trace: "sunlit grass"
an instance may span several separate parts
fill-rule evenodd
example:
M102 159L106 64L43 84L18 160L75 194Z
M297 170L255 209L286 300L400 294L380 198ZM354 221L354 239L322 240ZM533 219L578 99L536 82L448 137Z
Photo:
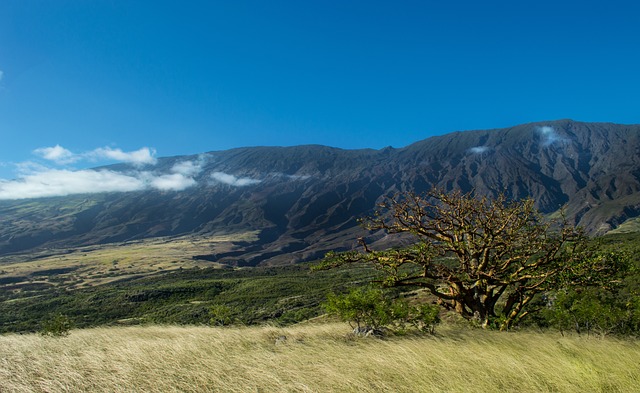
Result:
M31 335L0 335L0 379L2 392L52 392L75 391L108 392L130 391L145 392L177 391L184 392L474 392L633 392L640 386L640 343L632 340L575 336L562 337L554 333L510 333L490 332L443 326L436 336L409 336L380 339L356 339L347 336L348 325L328 323L299 325L287 328L265 327L232 328L185 327L165 326L100 328L72 331L70 336L57 339Z
M640 232L640 218L630 218L621 224L615 229L608 232L608 234L618 234L635 233Z
M257 239L258 231L237 234L206 236L192 236L150 239L120 243L114 243L78 248L68 253L63 250L51 251L49 256L32 255L0 257L0 278L29 276L30 282L49 282L50 277L55 277L57 283L62 280L77 281L78 286L97 285L132 276L136 276L184 268L216 266L212 262L193 259L193 256L224 252L233 246L231 242L246 241L253 241ZM48 270L72 268L71 272L46 274Z

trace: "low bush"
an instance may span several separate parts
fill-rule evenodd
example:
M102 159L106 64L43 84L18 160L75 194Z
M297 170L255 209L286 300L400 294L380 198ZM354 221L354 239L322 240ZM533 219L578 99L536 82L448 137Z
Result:
M73 323L69 317L63 314L57 314L42 323L40 332L43 336L56 337L63 337L68 335L73 326Z
M322 306L328 314L334 315L346 322L359 334L367 334L371 332L380 332L382 327L398 332L403 332L410 326L423 332L434 333L435 327L439 322L439 307L431 304L424 304L413 305L402 298L391 299L380 289L368 287L361 287L350 290L348 293L339 295L331 293L327 296L327 300Z

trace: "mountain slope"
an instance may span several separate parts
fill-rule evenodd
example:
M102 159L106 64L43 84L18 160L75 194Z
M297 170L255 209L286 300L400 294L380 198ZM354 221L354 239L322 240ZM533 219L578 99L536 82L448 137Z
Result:
M234 249L202 257L232 264L246 265L291 263L321 257L327 250L352 248L356 237L364 234L357 224L356 218L370 213L382 196L406 190L425 191L434 186L491 194L504 192L515 198L533 196L542 212L552 213L565 204L570 217L593 233L608 231L640 213L640 126L562 120L521 125L507 129L459 132L424 140L401 149L363 150L344 150L321 146L243 148L191 156L162 158L153 169L156 173L168 173L175 165L188 162L199 167L193 178L198 185L182 191L147 191L85 195L0 202L0 255L46 248L62 248L153 237L192 234L217 234L261 230L260 240L250 244L239 242ZM126 172L129 167L118 165L107 169Z

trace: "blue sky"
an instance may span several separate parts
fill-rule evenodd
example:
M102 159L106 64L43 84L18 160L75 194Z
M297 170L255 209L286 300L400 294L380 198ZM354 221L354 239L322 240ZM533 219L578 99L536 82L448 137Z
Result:
M402 146L430 136L460 130L499 128L528 122L566 118L583 121L640 123L640 3L632 1L279 1L231 1L3 0L0 9L0 179L18 178L51 168L73 171L106 162L131 161L136 152L143 159L257 145L321 144L345 148Z

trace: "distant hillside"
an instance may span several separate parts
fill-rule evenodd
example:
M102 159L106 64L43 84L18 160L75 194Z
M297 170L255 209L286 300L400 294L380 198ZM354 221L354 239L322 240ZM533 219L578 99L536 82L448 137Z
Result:
M459 132L427 139L401 149L361 150L344 150L322 146L272 147L243 148L181 157L161 158L152 171L168 174L176 164L197 163L199 171L192 176L197 185L182 191L150 191L94 194L0 202L0 255L52 248L66 248L162 236L222 234L260 230L259 241L238 243L232 248L202 258L238 265L287 264L321 257L328 250L353 248L356 237L364 234L355 219L370 213L381 197L406 190L425 191L434 186L472 190L493 195L503 191L515 198L533 196L542 212L552 213L565 204L570 218L593 233L604 233L640 215L640 125L622 125L561 120L528 124L505 129ZM118 164L107 169L126 172L130 168Z

